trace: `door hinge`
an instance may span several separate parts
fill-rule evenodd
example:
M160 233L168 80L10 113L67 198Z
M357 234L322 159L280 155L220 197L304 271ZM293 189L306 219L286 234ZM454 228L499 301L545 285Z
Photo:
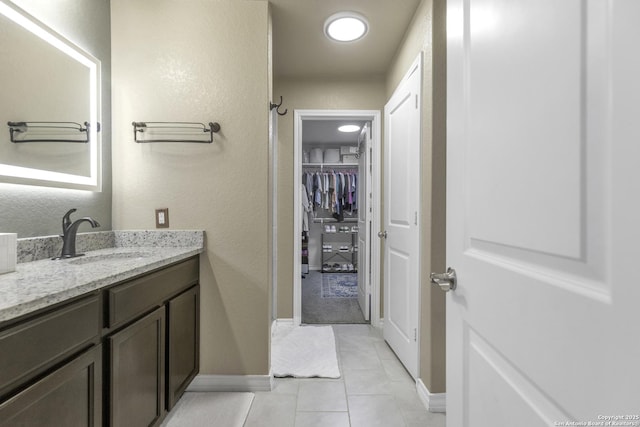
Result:
M418 224L418 214L416 210L414 213L414 222L417 227Z
M415 97L415 108L418 109L418 94L416 94Z
M414 328L414 341L417 342L417 328Z

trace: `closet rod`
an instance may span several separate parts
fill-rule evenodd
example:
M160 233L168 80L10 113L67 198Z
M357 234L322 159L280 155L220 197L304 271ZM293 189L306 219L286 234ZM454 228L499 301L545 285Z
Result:
M359 174L360 172L356 169L346 169L348 170L343 169L339 170L327 169L317 169L319 168L313 169L314 168L310 169L307 169L303 171L303 175L305 173L336 173Z
M327 223L342 223L344 222L355 223L359 222L357 218L346 218L345 217L343 221L337 221L336 219L332 218L313 218L313 222L322 224Z

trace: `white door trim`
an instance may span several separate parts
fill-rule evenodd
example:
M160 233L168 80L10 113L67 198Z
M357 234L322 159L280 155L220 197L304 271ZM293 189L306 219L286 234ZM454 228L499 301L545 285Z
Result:
M302 120L329 120L341 118L348 118L364 120L371 120L372 144L372 218L374 232L380 229L380 187L381 167L380 163L381 135L381 112L377 110L294 110L294 154L293 183L299 183L302 171ZM294 238L293 255L293 317L294 325L301 325L301 264L300 260L301 244L300 238L302 231L302 218L300 194L300 188L294 184L294 213L293 234ZM379 239L371 239L372 250L371 263L371 326L380 327L380 268L379 264L380 244Z
M277 276L278 254L278 229L277 225L278 211L278 188L277 181L278 159L277 141L278 137L277 123L278 119L277 111L272 110L270 115L269 126L269 153L271 162L269 173L270 201L271 208L269 221L270 225L269 235L271 243L271 281L270 285L272 294L271 309L271 320L277 319Z

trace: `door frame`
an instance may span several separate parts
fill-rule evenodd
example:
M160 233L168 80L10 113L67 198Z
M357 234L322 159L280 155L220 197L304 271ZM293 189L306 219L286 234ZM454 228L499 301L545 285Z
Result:
M303 120L329 120L342 119L371 120L372 142L371 170L372 178L372 213L373 233L380 229L380 211L381 189L380 185L381 169L380 161L381 157L380 151L382 138L381 133L381 112L377 110L326 110L302 109L294 111L294 131L293 208L294 212L293 231L294 240L293 251L293 323L298 327L301 323L302 300L301 281L301 269L300 254L301 250L302 216L300 188L294 183L299 183L302 172L302 138ZM380 244L379 239L371 239L371 266L359 266L358 268L370 268L371 274L371 314L370 321L372 326L381 327L380 316Z
M278 279L278 211L278 185L277 181L278 161L278 114L276 109L272 109L269 118L269 146L270 166L268 179L269 179L270 202L269 221L269 238L271 246L270 269L271 308L270 319L272 322L277 320L277 305L278 291L277 287Z

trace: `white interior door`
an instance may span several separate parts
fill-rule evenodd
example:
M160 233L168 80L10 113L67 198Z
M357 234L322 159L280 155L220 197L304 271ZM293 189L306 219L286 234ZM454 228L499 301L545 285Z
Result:
M640 3L636 0L447 0L448 101L447 172L447 261L458 272L458 288L447 295L447 426L551 426L569 422L606 422L612 415L638 426L640 413L640 324L638 318L640 295L640 270L636 267L640 212L640 133L638 123L640 61L636 45L640 37Z
M371 181L370 156L369 152L371 145L371 130L369 124L365 124L359 138L359 156L358 163L359 179L357 183L358 189L358 195L357 199L358 209L358 236L357 240L358 250L357 258L358 268L357 278L358 288L358 302L363 313L365 320L370 321L371 286L370 261L371 221Z
M419 278L419 238L420 234L419 219L420 193L420 121L421 56L414 63L405 77L398 87L385 107L384 174L384 229L386 236L384 244L384 337L408 371L416 379L418 374L418 352Z

